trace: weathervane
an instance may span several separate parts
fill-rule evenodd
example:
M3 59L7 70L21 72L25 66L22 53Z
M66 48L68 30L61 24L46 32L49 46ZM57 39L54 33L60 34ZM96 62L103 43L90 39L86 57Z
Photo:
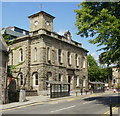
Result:
M41 12L43 9L43 4L41 3L39 7Z

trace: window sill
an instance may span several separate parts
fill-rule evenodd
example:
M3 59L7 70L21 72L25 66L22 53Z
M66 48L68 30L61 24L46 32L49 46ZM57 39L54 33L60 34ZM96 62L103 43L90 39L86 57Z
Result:
M39 87L39 85L35 85L32 87Z
M62 65L64 63L60 63L59 61L59 65Z
M79 88L81 86L76 86L76 88Z

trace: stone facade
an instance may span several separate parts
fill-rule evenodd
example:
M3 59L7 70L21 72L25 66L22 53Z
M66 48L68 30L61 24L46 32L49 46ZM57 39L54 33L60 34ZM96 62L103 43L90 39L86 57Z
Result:
M120 88L120 68L114 67L112 69L112 83L114 86L118 86L118 84Z
M7 98L6 97L7 95L5 90L6 86L6 80L7 74L6 76L7 72L7 65L8 59L7 50L7 46L4 41L1 35L0 36L0 104L5 103L6 103Z
M16 41L10 48L14 48L18 47L18 49L14 50L12 54L10 56L9 64L17 65L21 62L23 62L24 63L15 69L21 72L17 75L14 75L18 77L18 86L20 87L24 85L27 89L31 89L38 90L38 91L41 95L43 91L47 91L49 87L46 81L54 80L55 81L63 81L67 82L71 84L71 90L74 90L84 88L88 89L88 79L87 58L87 53L88 51L83 48L81 44L76 42L72 40L68 40L68 38L64 36L62 36L54 32L53 31L53 21L54 17L50 15L45 12L42 11L38 13L31 16L29 16L30 20L30 35L18 38Z

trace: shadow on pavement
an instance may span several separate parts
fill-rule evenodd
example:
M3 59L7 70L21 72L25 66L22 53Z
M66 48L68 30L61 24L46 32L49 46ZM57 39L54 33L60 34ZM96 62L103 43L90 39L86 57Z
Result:
M96 104L104 104L104 105L108 105L109 106L110 105L110 101L112 105L112 107L116 106L116 107L120 107L120 96L119 95L113 96L112 95L108 95L108 96L97 96L97 97L89 97L89 98L85 98L85 99L83 99L84 101L94 101L95 100L97 101ZM117 105L117 106L116 105Z

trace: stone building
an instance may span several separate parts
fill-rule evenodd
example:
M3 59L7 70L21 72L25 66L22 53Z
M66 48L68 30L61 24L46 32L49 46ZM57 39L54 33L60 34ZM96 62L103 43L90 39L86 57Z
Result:
M119 86L120 88L120 68L118 68L115 66L113 67L112 68L112 85L116 86L114 87Z
M0 35L0 104L5 103L6 103L7 97L6 99L7 94L5 88L6 88L6 84L7 72L7 67L8 57L7 48L8 48L5 42L4 43L4 38L3 40L1 33Z
M65 33L65 35L64 36L60 35L53 31L53 20L55 17L43 11L37 13L30 16L29 15L30 23L30 30L29 35L17 38L16 42L11 46L9 47L14 48L18 47L18 49L14 50L10 55L10 59L9 64L17 65L18 64L22 62L24 63L15 70L17 70L21 73L14 75L18 77L17 84L21 87L25 85L25 88L30 89L38 90L38 94L43 94L43 92L47 91L49 87L49 84L45 82L48 81L52 80L57 81L62 81L67 82L71 84L71 90L74 90L82 88L88 88L88 79L87 58L87 50L83 48L81 44L76 42L71 39L71 35L69 31Z
M28 31L24 29L18 28L20 27L12 26L14 27L9 26L9 27L2 28L2 30L0 30L0 32L2 35L6 33L8 35L10 35L9 40L16 39L14 38L21 37L27 35L29 35L29 31Z

